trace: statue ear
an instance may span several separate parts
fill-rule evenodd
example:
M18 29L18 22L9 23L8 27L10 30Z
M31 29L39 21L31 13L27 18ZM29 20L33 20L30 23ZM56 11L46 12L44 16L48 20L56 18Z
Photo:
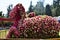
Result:
M9 16L10 18L14 18L15 17L15 13L12 11L10 11Z

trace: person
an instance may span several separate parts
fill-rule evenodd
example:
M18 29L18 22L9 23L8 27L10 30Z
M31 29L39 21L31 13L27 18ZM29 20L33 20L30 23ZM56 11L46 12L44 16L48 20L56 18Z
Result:
M7 34L6 38L12 38L12 35L14 35L14 37L18 38L20 35L20 33L18 29L19 28L18 25L20 20L24 20L25 16L25 9L22 4L18 3L11 11L9 14L11 20L12 18L13 20L13 24L9 30L8 34Z

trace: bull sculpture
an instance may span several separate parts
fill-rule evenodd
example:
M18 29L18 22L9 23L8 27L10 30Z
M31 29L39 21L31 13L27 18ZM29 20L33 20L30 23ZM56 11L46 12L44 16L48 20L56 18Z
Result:
M18 3L11 11L9 14L10 18L4 18L6 19L2 18L4 19L0 18L0 20L4 20L13 21L13 24L10 28L6 38L14 38L12 37L17 38L45 38L58 37L59 35L58 34L60 29L60 25L58 21L54 18L50 16L45 15L47 16L39 16L41 15L38 16L34 15L36 14L32 12L32 13L27 16L29 17L26 17L25 9L22 4Z

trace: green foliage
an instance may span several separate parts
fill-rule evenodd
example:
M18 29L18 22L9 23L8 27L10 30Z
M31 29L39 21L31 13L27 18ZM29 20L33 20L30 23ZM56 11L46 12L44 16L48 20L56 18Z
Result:
M46 6L46 15L51 16L52 16L51 8L49 4L47 5Z
M60 8L57 8L56 11L56 16L60 16Z
M0 11L0 16L2 16L2 11Z
M57 1L54 0L53 3L54 9L56 9L55 12L55 16L60 16L60 3L59 2L60 0L55 0Z
M7 19L9 17L9 13L11 10L13 5L12 4L8 6L7 11Z
M31 12L33 12L33 11L32 0L30 3L29 12L28 10L29 14Z

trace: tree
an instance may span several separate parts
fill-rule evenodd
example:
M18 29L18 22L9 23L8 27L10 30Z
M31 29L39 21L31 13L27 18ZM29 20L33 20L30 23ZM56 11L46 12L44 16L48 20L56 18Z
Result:
M54 16L60 16L60 0L53 0L53 5L55 10L56 9L55 13L56 15Z
M2 16L2 11L0 11L0 16Z
M28 10L29 14L31 12L33 12L33 11L32 0L30 3L29 12Z
M43 15L44 13L44 5L43 7L44 1L40 1L42 0L38 1L34 9L34 12L38 15Z
M48 5L50 4L46 5L46 15L51 16L52 16L52 13L50 5Z
M13 6L12 4L8 6L7 11L7 17L9 17L9 13L11 10Z
M60 16L60 0L57 0L57 5L56 9L57 7L56 12L56 16Z

